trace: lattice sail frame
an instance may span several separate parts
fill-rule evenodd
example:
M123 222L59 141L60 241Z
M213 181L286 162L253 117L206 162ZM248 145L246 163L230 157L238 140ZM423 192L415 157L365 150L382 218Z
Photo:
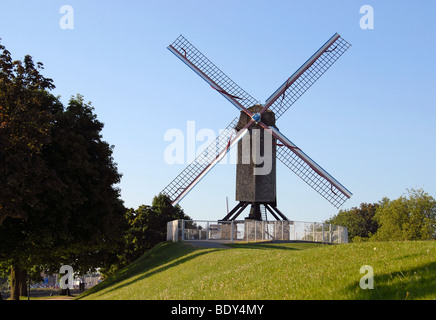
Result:
M305 93L340 57L351 45L337 34L335 34L290 77L269 97L265 103L265 109L268 109L274 112L276 120L293 105L295 101Z
M320 175L310 166L293 152L289 149L285 147L277 148L276 158L279 160L311 187L333 205L337 208L341 207L342 205L348 198L345 193L342 193L325 178L321 175Z
M201 77L210 85L240 110L247 109L257 103L256 99L255 99L240 87L206 57L194 46L186 39L181 35L167 48L184 62L189 67Z
M351 45L343 39L336 33L269 97L260 113L265 112L268 108L276 114L276 120L291 107L294 102L311 86L317 81L320 77ZM268 127L261 122L260 123L264 128L272 131L274 137L284 144L277 149L277 158L305 182L337 208L341 206L352 194L327 172L275 128ZM257 102L254 98L236 84L188 41L181 35L167 48L172 52L189 67L237 108L253 117L253 115L246 110ZM239 118L235 118L212 144L208 147L206 152L202 153L177 176L162 192L167 195L173 200L172 204L176 205L223 157L242 137L247 132L240 132L235 136L234 128Z
M197 178L201 175L212 169L212 164L218 157L223 150L228 151L229 142L236 132L235 128L238 122L238 117L236 117L216 139L213 143L212 143L191 162L170 184L165 187L161 193L168 195L173 200L172 204L175 205L193 188Z
M316 191L338 209L348 198L352 197L352 193L341 184L332 176L286 137L277 129L273 127L269 127L275 137L285 144L283 146L279 146L276 150L276 158L278 159L290 169L298 176Z

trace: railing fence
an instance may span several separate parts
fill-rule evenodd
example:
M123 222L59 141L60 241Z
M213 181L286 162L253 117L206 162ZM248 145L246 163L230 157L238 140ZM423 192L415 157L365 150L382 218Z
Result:
M190 241L201 240L205 241L252 242L277 240L286 241L301 241L331 243L348 243L348 231L346 227L335 225L312 222L288 221L266 221L246 220L224 221L190 220L181 220L168 221L167 228L167 241Z

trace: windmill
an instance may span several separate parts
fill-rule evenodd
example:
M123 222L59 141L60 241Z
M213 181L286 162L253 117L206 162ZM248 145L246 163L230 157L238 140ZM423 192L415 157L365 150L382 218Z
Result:
M239 203L221 220L234 220L251 204L249 219L266 220L267 211L276 219L289 220L277 207L276 194L276 158L280 161L334 206L338 208L353 194L349 191L283 134L277 127L275 123L309 87L313 85L320 77L351 45L336 33L272 94L263 105L236 84L186 39L181 35L167 48L240 111L240 115L234 119L209 147L195 158L162 192L172 200L172 205L177 205L200 181L216 164L224 158L231 148L238 144L238 158L236 184L236 199ZM244 162L242 150L246 146L259 149L258 154L270 153L270 170L263 174L255 174L259 166L255 161ZM266 141L271 141L272 147L266 148ZM253 144L256 136L259 144Z

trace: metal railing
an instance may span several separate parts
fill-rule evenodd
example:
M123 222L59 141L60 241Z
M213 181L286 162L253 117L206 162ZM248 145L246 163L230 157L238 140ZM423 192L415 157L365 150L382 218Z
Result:
M303 241L341 244L342 243L348 243L348 231L346 227L335 225L312 222L288 221L264 221L246 220L224 221L190 220L175 220L167 223L167 241L199 241L197 240L208 241L243 242L276 241Z

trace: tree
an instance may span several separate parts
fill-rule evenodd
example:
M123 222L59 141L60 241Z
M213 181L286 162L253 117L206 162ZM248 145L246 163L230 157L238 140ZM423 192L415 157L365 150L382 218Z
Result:
M354 237L364 238L368 238L376 232L378 228L378 224L374 219L374 217L378 204L371 204L363 203L358 207L354 207L348 210L340 210L338 214L326 221L328 223L339 225L347 227L348 231L348 238L352 241Z
M153 222L153 228L159 232L159 237L160 241L164 241L166 238L166 234L167 222L178 219L192 220L189 216L185 214L183 209L178 205L174 206L171 204L171 200L168 196L163 194L159 194L153 198L152 205L152 210L155 215Z
M380 226L374 237L375 240L383 241L396 240L428 240L436 238L436 200L421 189L412 189L407 191L409 196L404 196L392 201L387 198L383 198L380 202L380 206L376 211L375 218Z
M16 217L25 218L29 207L35 207L39 205L38 197L43 191L49 173L41 157L41 151L43 146L50 142L50 128L53 124L54 114L58 112L61 107L60 102L47 92L55 87L50 79L43 77L39 72L43 67L42 63L37 63L36 68L31 57L26 55L23 63L19 61L13 61L9 51L0 43L0 171L0 222L7 217Z
M116 187L121 177L113 160L113 147L102 140L101 132L103 125L97 118L90 103L85 103L80 95L71 98L66 109L49 91L54 88L51 79L44 78L39 72L42 67L41 62L35 67L30 56L25 56L24 63L12 60L8 51L1 45L0 66L0 223L0 271L11 273L12 300L25 293L24 285L28 271L44 268L58 271L61 264L70 264L77 271L94 268L107 263L123 235L125 223L124 215L125 209L120 197L120 190Z
M55 180L52 173L45 164L42 155L42 147L50 142L50 130L53 124L55 114L61 109L61 105L57 98L47 92L54 88L52 80L41 75L39 71L44 68L41 63L34 64L32 58L26 54L24 62L12 60L10 52L2 45L0 45L0 186L0 237L2 237L0 255L0 265L5 266L4 257L8 257L12 264L11 272L14 298L19 294L26 294L26 286L21 284L27 276L26 269L17 269L17 264L14 256L9 249L15 247L16 251L23 250L25 246L19 244L19 239L25 237L27 231L24 220L28 219L28 211L41 209L44 205L40 200L40 196L45 193L45 188Z
M57 122L53 129L53 142L45 151L47 163L53 168L61 181L62 187L47 195L47 203L57 203L56 208L52 208L60 218L57 224L57 249L63 249L59 257L63 263L71 265L75 271L86 272L90 269L103 266L111 262L111 252L116 251L120 244L127 224L124 218L125 209L120 197L120 190L115 186L120 182L121 176L118 172L112 156L114 147L102 140L101 132L103 125L97 118L90 103L85 103L82 96L78 95L71 98L65 111L57 115Z
M175 206L171 206L171 201L169 197L163 194L159 194L153 198L152 205L141 205L135 210L132 208L127 211L125 217L129 227L126 231L124 236L125 242L124 246L117 255L118 262L102 271L107 277L136 260L147 251L159 243L166 240L167 222L178 219L185 219L190 220L191 218L185 214L179 205Z

